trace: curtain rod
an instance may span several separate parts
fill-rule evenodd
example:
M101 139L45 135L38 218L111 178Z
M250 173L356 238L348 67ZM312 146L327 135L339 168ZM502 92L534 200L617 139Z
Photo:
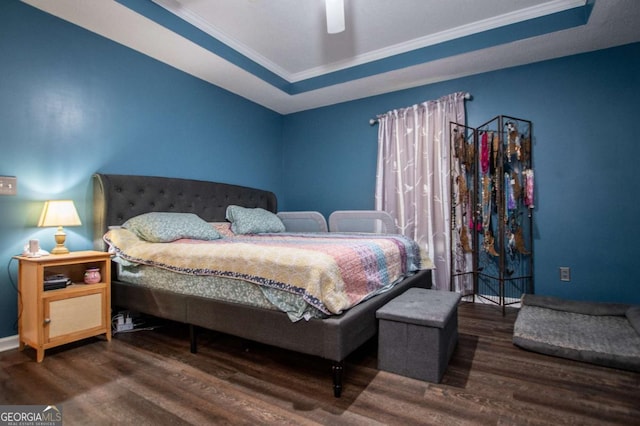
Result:
M370 126L372 126L378 123L378 118L371 118L369 121ZM471 100L472 96L469 92L466 92L464 95L464 99L467 100Z

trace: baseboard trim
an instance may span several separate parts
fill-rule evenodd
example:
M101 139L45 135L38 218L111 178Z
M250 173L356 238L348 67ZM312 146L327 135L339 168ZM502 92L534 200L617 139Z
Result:
M18 348L19 346L19 336L17 335L0 338L0 352L2 352ZM473 295L465 296L466 297L473 298L473 302L481 304L500 304L496 297L496 302L492 302L481 297L473 297ZM513 298L505 298L505 301L509 306L519 308L520 306L519 299ZM489 296L483 296L486 298L490 298Z
M13 335L15 336L10 336L2 338L0 338L0 352L9 351L7 350L17 349L19 346L19 336L17 335Z
M500 305L499 297L495 296L489 296L485 295L476 297L473 295L463 296L463 300L466 301L481 304ZM506 306L517 308L521 308L520 298L513 298L505 297L504 300Z

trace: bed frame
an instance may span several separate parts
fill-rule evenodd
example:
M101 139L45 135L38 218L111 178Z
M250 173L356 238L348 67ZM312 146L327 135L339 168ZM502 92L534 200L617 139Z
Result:
M431 288L431 271L421 271L397 285L391 290L366 301L337 316L293 323L283 312L147 288L120 281L114 271L112 282L112 305L167 319L181 322L190 325L191 352L197 352L196 326L237 336L262 343L331 360L332 364L334 396L340 397L342 389L342 376L345 357L377 334L378 326L375 314L378 308L411 287ZM94 246L96 250L106 250L102 237L109 227L123 224L127 219L146 212L159 211L194 213L211 223L225 221L226 206L233 204L251 208L260 207L272 212L277 212L277 200L273 192L229 184L186 179L148 176L103 174L95 174L93 178Z

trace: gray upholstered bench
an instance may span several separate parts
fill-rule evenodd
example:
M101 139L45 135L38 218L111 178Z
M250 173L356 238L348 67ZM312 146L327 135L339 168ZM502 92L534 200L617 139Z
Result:
M458 339L457 306L461 296L457 293L419 288L411 288L379 309L376 314L379 320L378 353L378 368L387 371L413 378L439 383L445 371Z

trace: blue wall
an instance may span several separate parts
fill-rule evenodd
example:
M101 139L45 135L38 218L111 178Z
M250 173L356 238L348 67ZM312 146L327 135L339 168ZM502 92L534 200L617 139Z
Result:
M378 130L367 123L375 115L461 90L471 92L475 98L467 103L468 123L474 127L501 113L534 121L534 159L537 183L535 250L536 292L585 300L640 302L634 271L640 204L632 197L640 179L632 160L640 158L640 144L634 139L634 111L640 92L640 43L632 45L464 78L285 116L280 115L103 38L16 1L0 3L0 175L18 176L18 196L0 196L0 297L0 337L16 334L16 295L7 272L15 279L17 266L9 261L29 238L38 238L45 249L53 247L52 230L34 227L45 198L74 198L84 226L67 229L70 250L91 248L90 175L95 172L150 174L222 181L274 190L283 209L319 210L326 215L337 209L372 209ZM567 284L559 281L558 266L572 267L572 281Z
M531 120L533 124L535 173L537 187L535 217L535 293L590 300L640 303L640 294L636 266L638 253L640 205L635 195L640 179L634 160L640 160L640 144L635 136L635 122L640 91L640 43L626 46L473 76L285 116L284 124L284 180L288 186L284 193L287 209L316 209L327 215L336 209L371 209L374 205L375 165L377 145L377 126L369 127L368 119L395 108L400 108L458 91L469 91L474 97L466 105L469 126L477 126L500 114ZM571 266L573 280L567 284L559 280L559 266Z
M23 244L30 238L38 238L45 249L53 248L53 229L35 228L44 200L70 198L76 202L84 226L67 229L67 246L72 250L91 249L91 207L90 176L95 172L161 175L220 181L269 189L279 194L281 188L282 136L282 117L278 114L115 43L17 1L1 1L0 9L0 175L18 176L18 196L0 196L0 337L16 334L16 293L11 284L7 269L16 280L16 260L7 268L11 256L21 253Z

